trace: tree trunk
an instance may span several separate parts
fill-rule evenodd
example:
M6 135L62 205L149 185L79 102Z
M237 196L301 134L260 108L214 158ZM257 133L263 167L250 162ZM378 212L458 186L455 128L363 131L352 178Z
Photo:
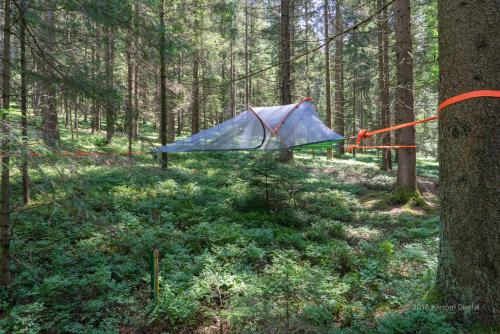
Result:
M309 9L309 2L305 0L304 5L304 18L305 24L304 22L305 28L304 26L305 34L304 49L309 51L309 33L310 25L309 18L310 14ZM309 54L306 54L305 59L305 68L306 90L306 96L309 97L311 96L310 73L309 72Z
M182 135L184 119L183 114L183 108L178 110L177 117L177 126L176 133L179 137ZM183 72L183 55L181 52L179 59L177 75L177 81L179 84L182 80Z
M161 29L160 36L160 51L159 49L160 57L160 138L162 146L167 144L167 95L166 97L167 89L166 60L166 37L165 28L166 30L165 21L165 0L162 0L160 6L160 25ZM167 167L168 159L167 153L162 153L162 167L165 168Z
M20 31L19 35L20 43L20 61L21 83L20 91L21 95L20 107L21 109L21 134L24 150L28 151L28 130L27 107L27 84L26 71L27 73L26 64L26 36L25 32L26 28L25 12L25 0L20 0L20 7L19 19ZM28 157L26 153L23 157L21 168L22 179L23 199L23 204L26 205L29 203L29 187L30 189L28 166Z
M45 57L43 67L43 94L41 100L41 109L43 128L43 138L46 144L53 147L59 141L60 137L58 123L58 118L56 108L56 87L52 80L53 74L52 66L53 67L51 56ZM44 48L46 53L50 53L53 47L54 39L54 31L55 27L54 16L54 12L53 8L48 8L46 15L47 30L47 34L44 39Z
M338 134L344 136L344 132L345 122L344 117L343 98L344 100L343 85L343 34L342 36L337 37L335 43L336 48L335 53L335 129ZM343 29L342 12L341 14L342 6L342 0L336 0L336 29L337 33L341 33ZM342 155L344 152L344 143L341 141L338 145L338 153Z
M134 101L133 114L133 138L137 140L139 132L139 82L138 75L139 75L137 62L133 62L133 77L134 75L133 84L133 97Z
M75 101L74 110L73 127L76 131L78 134L78 129L79 125L78 118L79 114L78 112L80 105L80 98L81 97L77 96Z
M498 114L500 107L500 98L480 98L451 105L441 112L439 122L440 205L441 211L441 222L438 285L445 304L454 306L463 320L480 321L486 324L500 324L500 235L499 231L500 213L498 202L500 195L500 151L500 118ZM475 2L466 1L440 0L438 4L438 16L440 81L439 90L440 101L462 93L480 89L499 89L500 67L498 50L500 50L500 16L492 13L498 13L498 1L493 0L481 1L481 5ZM472 306L472 311L464 311L465 306Z
M114 38L111 30L108 26L106 29L106 48L105 57L106 87L109 95L111 95L113 91L113 82L114 44ZM115 118L114 111L114 102L112 98L108 95L106 102L106 139L108 143L112 140L115 130L115 126L114 122Z
M136 59L133 63L133 97L134 101L133 114L133 137L136 141L138 139L139 131L139 79L138 60ZM140 34L139 27L139 6L136 1L134 4L134 27L136 36L135 44L139 45L140 41L139 34ZM137 49L136 52L137 55Z
M410 0L397 0L395 3L395 25L397 76L397 83L395 99L396 106L396 123L403 123L415 121L414 108L413 75L413 64L411 32L410 23L411 19L410 14ZM416 184L416 153L415 149L398 149L398 166L396 190L406 197L410 196L417 191ZM415 145L415 131L414 127L399 129L399 140L398 144L405 145Z
M329 0L324 0L323 10L324 12L324 25L325 47L325 101L326 123L327 127L332 128L333 124L332 122L331 101L331 89L330 66L330 46L328 42L329 40ZM327 158L332 160L333 156L333 150L331 147L327 149Z
M249 71L249 55L248 51L249 41L249 34L248 30L249 22L249 11L248 9L249 5L248 0L245 0L245 40L244 50L245 56L244 54L245 66L245 106L247 109L249 105L250 91L250 78L248 77Z
M198 53L196 50L193 56L193 81L192 104L192 116L191 133L194 134L199 132L200 112L200 104L199 97L200 93L199 88L199 64Z
M134 70L132 56L132 52L133 52L131 40L132 29L132 25L129 25L128 32L129 34L127 42L126 56L127 58L127 133L129 158L132 159L132 155L131 154L132 150L133 130L134 113L133 110L133 80Z
M230 88L230 116L231 118L236 116L235 109L236 111L236 104L235 79L235 60L234 41L235 37L232 35L234 35L232 32L230 43L230 75L231 79Z
M381 127L385 128L390 126L389 74L388 43L389 42L388 35L387 13L387 9L384 9L380 15L379 13L378 24L378 55L379 65L379 107L381 123ZM391 150L382 150L382 168L384 171L388 171L392 169ZM382 139L382 146L390 145L390 133L385 133L381 135ZM381 8L386 5L386 0L377 0L377 7Z
M356 86L357 75L356 71L355 66L353 66L353 70L352 89L353 93L352 100L352 110L353 122L353 126L352 137L356 136L356 91L357 87ZM355 147L352 151L353 157L357 156L356 155L356 151ZM354 48L356 48L356 45L354 45Z
M2 87L2 103L1 130L4 137L1 143L1 151L2 155L1 160L2 164L1 181L1 200L0 235L1 258L0 271L0 286L8 286L10 283L10 270L9 266L10 254L10 238L11 234L10 209L10 170L9 137L10 133L9 126L7 122L7 113L10 108L11 68L10 55L11 50L10 45L11 30L10 5L10 0L4 0L4 23L3 32Z
M290 56L290 0L281 0L281 19L280 23L281 33L281 62L280 71L281 81L281 104L283 105L292 103L291 90L291 69L289 60ZM280 161L287 162L293 158L293 154L291 150L287 149L280 149Z

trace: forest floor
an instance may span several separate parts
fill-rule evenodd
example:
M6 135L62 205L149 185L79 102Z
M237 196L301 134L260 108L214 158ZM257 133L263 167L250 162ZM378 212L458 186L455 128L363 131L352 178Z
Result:
M245 332L268 333L453 333L462 331L461 326L451 321L450 315L432 308L438 246L437 162L428 160L418 160L419 181L425 199L399 205L391 192L396 173L381 172L376 156L366 155L330 160L304 152L296 152L294 162L285 165L278 163L272 154L254 152L171 154L168 170L162 170L150 155L135 156L131 162L124 156L66 157L56 155L33 158L31 175L33 187L30 206L20 207L20 175L13 167L13 223L12 260L13 288L9 295L4 291L1 296L0 330L17 333L59 332L64 333L240 333ZM72 142L70 132L62 129L64 150L123 152L127 140L119 135L111 145L104 145L101 135L81 132ZM160 296L157 303L151 301L149 257L155 244L160 250ZM135 145L134 151L149 149Z

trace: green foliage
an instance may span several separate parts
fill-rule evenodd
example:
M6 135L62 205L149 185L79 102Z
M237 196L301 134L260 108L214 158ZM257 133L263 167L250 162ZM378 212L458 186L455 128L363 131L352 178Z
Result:
M389 240L385 240L378 245L379 250L380 250L384 257L385 258L391 258L394 252L394 244Z
M398 313L390 313L384 316L379 322L377 329L378 333L388 333L392 334L401 333L409 333L424 334L428 333L443 334L448 334L455 333L455 328L453 327L447 322L445 314L427 310L421 310L417 309L408 311L402 314Z
M15 230L12 296L2 294L1 301L4 315L0 323L2 330L17 333L58 332L62 333L117 332L123 328L146 332L194 332L218 321L233 332L289 332L295 330L340 333L390 331L404 321L392 315L374 323L380 313L397 314L410 304L419 303L433 286L437 251L438 219L431 213L419 216L402 213L390 216L364 204L364 198L390 196L390 182L380 182L378 167L369 156L360 156L358 160L325 160L296 152L294 164L280 165L273 156L243 153L177 154L171 158L169 170L158 169L149 156L137 157L132 167L125 157L112 160L86 157L43 160L32 172L33 191L31 209L14 212ZM160 249L160 298L157 304L150 301L149 274L149 253L154 244ZM80 150L100 145L111 152L120 151L127 141L119 136L110 144L100 143L101 135L80 133ZM408 314L412 326L423 323L424 328L444 328L447 321ZM267 204L264 191L265 174L273 187ZM19 194L18 180L14 179L14 197ZM63 142L71 134L63 130ZM352 178L353 163L357 174Z

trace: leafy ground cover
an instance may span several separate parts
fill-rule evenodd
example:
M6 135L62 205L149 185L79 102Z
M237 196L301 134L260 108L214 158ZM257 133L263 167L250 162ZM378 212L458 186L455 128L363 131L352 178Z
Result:
M450 314L432 308L432 291L437 265L438 231L437 200L433 191L438 164L428 160L420 161L418 170L425 187L425 200L401 205L390 195L395 174L381 172L374 156L328 160L305 152L297 153L293 164L278 164L272 153L218 153L181 154L170 156L169 170L162 170L150 155L136 156L131 164L127 157L39 157L32 171L33 192L31 205L13 211L13 287L11 292L2 291L0 329L16 333L142 333L455 333L464 329L451 321ZM64 149L83 150L97 149L118 152L126 147L124 137L105 147L98 135L79 133L78 148L64 130ZM150 299L149 254L155 245L160 249L160 297L157 304ZM14 196L20 192L19 182L13 182Z

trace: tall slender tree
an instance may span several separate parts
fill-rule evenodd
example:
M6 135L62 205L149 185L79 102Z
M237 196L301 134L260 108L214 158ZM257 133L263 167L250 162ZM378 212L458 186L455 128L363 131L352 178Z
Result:
M387 8L384 8L378 18L378 62L379 72L378 76L379 90L379 110L381 123L381 127L385 128L390 126L390 107L389 84L389 47ZM391 150L382 150L382 169L386 171L393 169L392 168ZM384 133L382 136L382 145L390 145L390 133ZM380 9L386 5L386 0L377 0L377 7Z
M413 73L414 62L412 53L411 22L410 0L397 0L395 3L395 18L396 59L397 65L397 84L395 96L395 109L396 113L395 118L397 123L402 123L411 122L415 120L414 108ZM416 153L415 149L398 149L398 165L396 190L406 197L409 196L417 191L416 174ZM399 144L404 145L415 145L415 131L414 127L399 129Z
M132 152L133 130L134 111L133 104L133 81L134 71L133 62L132 31L132 25L129 25L128 31L128 35L126 49L127 71L127 123L127 132L128 146L129 158L132 159L131 152Z
M343 35L339 35L335 41L335 129L340 135L344 136L345 128L344 101L344 86L343 81L344 77L343 66ZM336 32L340 34L343 30L342 7L343 9L342 0L336 0L335 5L335 18ZM339 154L344 154L344 144L342 141L338 146Z
M0 249L1 253L0 274L0 286L8 286L10 283L10 270L9 266L10 258L11 220L10 222L10 165L9 141L10 131L7 117L10 107L11 73L11 60L10 56L11 50L11 4L10 0L4 0L4 15L3 38L2 79L2 94L1 127L2 136L1 145L1 151L2 155L1 160L2 165L1 180L1 206L0 229Z
M20 46L20 72L21 80L20 95L21 123L21 131L22 141L26 151L28 148L28 126L27 103L27 75L26 52L26 25L25 12L27 9L25 5L25 0L21 0L18 7L19 15L19 26L20 30L19 34ZM28 155L24 153L21 167L23 195L23 202L26 206L29 202L29 191L30 185L28 167Z
M291 87L291 77L290 54L291 35L290 32L290 0L281 0L281 9L280 32L280 58L281 62L280 71L280 88L281 104L283 105L292 103ZM293 154L291 150L287 149L282 149L280 152L280 160L283 162L287 162L293 158Z
M60 138L58 122L58 117L56 107L56 86L54 78L54 57L51 53L54 47L55 29L55 19L54 4L49 4L46 11L46 33L43 39L43 48L42 61L43 89L43 93L41 99L41 110L43 125L43 137L47 145L53 146L58 142Z
M200 132L200 83L199 76L200 54L199 38L201 21L200 14L200 4L198 0L196 0L193 5L194 9L196 10L194 14L194 22L193 26L194 32L194 49L192 57L192 82L193 80L192 89L191 118L191 133L194 134Z
M106 88L109 94L113 93L114 85L114 42L114 38L112 30L110 27L105 27L105 66ZM114 135L115 129L115 122L114 99L109 95L106 100L105 115L106 113L106 139L110 143Z
M441 112L439 122L440 205L441 217L438 283L445 304L454 306L462 318L471 321L480 321L486 324L500 324L500 235L499 231L500 213L498 202L500 195L500 157L498 153L500 146L500 118L498 114L500 107L500 98L479 98L451 105ZM480 89L499 89L500 65L498 54L500 47L500 15L490 15L486 20L484 13L498 13L498 0L487 0L480 3L439 0L438 5L439 65L440 70L439 96L441 101L459 94Z
M165 0L161 0L160 7L160 41L159 45L160 63L160 138L162 146L167 144L167 85L166 52L166 35L165 28L166 30L165 17ZM165 167L167 166L167 153L162 153L162 166Z
M324 22L324 26L325 60L325 103L326 125L331 129L333 125L332 121L331 94L330 62L330 54L329 31L329 19L330 21L329 12L329 0L324 0L323 6ZM327 150L327 158L332 160L333 156L333 150L330 146Z

